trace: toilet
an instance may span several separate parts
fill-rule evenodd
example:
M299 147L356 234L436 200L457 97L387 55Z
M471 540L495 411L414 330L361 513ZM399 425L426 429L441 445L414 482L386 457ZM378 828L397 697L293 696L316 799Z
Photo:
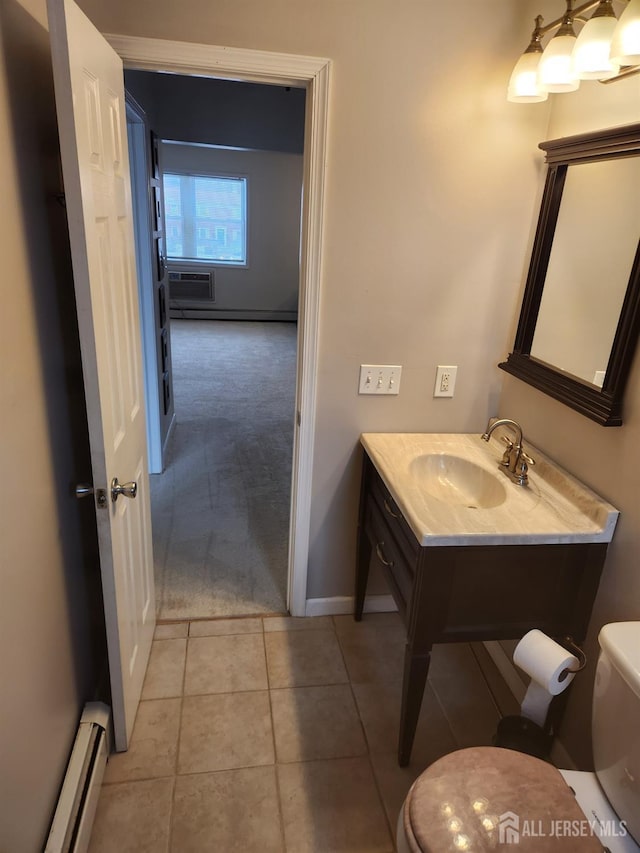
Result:
M436 761L414 782L399 814L397 830L397 853L442 853L450 851L512 851L516 853L597 853L640 853L640 622L621 622L605 625L599 633L600 654L597 665L593 699L592 738L596 773L560 770L537 758L517 751L495 747L480 747L458 750Z

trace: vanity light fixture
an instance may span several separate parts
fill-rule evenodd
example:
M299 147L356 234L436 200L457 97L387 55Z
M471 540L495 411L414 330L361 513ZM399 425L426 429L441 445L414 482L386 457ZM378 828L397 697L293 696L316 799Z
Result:
M610 54L613 36L618 24L612 4L612 0L601 0L592 16L585 24L577 39L573 53L573 69L579 79L602 79L613 76L619 72L621 63L611 59Z
M543 52L538 68L538 84L542 91L551 93L575 91L579 87L580 82L574 71L572 56L577 39L573 26L574 21L573 0L566 0L567 9L559 27Z
M541 40L543 16L538 15L535 20L536 25L529 45L516 64L511 76L508 88L508 100L514 102L538 102L547 100L549 94L538 86L538 67L543 51Z
M640 0L615 0L627 4L618 21L613 6L613 0L591 0L574 9L572 0L566 0L566 10L563 16L543 27L543 16L537 15L530 43L516 64L509 82L507 98L513 102L533 102L547 100L548 93L576 91L582 79L595 79L607 83L640 70ZM556 31L543 51L541 39L552 31ZM582 24L582 28L576 38L574 23ZM584 19L583 14L595 9L589 20Z
M640 0L630 0L627 7L621 16L613 36L611 46L611 59L621 65L640 65Z

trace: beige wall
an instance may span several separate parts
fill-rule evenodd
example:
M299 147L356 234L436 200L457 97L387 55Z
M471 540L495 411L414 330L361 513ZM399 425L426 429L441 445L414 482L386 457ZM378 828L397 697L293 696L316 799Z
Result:
M515 308L540 168L534 157L535 142L545 135L547 107L524 112L504 97L515 42L525 41L529 31L514 0L460 0L452 14L450 4L418 3L413 0L286 0L282 2L185 0L180 5L112 0L81 0L80 5L102 31L329 57L332 61L320 339L320 354L308 597L349 595L352 587L359 474L358 437L361 431L412 430L479 431L496 408L502 378L493 367L502 356ZM401 396L381 399L356 396L360 363L403 364ZM431 398L437 363L459 365L456 396L452 401Z
M42 24L45 3L37 4L36 20L15 0L0 0L0 183L3 195L3 213L0 237L2 308L0 312L1 415L0 469L3 477L0 519L0 849L14 853L35 853L42 850L84 701L93 698L96 675L90 612L101 618L88 604L88 588L97 571L82 548L81 526L92 532L93 507L81 507L70 491L77 479L88 478L86 428L83 424L83 409L65 215L54 194L60 191L57 141L48 35Z
M640 469L640 352L634 363L625 398L624 425L619 428L604 428L512 377L505 376L499 414L517 419L523 426L526 437L616 506L622 514L610 549L591 622L587 646L590 663L589 669L574 681L562 738L575 761L583 768L590 764L590 709L599 628L607 622L640 618L640 503L637 492L637 474ZM640 75L613 84L583 83L579 92L551 97L552 101L548 139L596 129L640 121ZM550 21L556 13L553 5L547 17ZM536 3L535 7L544 13L544 4Z

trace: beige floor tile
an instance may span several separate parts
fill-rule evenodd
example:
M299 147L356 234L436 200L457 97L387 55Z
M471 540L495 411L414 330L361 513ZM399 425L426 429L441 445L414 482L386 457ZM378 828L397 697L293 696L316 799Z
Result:
M266 648L270 688L277 688L334 684L347 682L347 676L335 633L326 629L316 631L297 631L265 633L264 637Z
M352 685L358 708L364 727L370 753L375 754L397 754L399 731L401 700L401 685L370 683L372 684ZM424 694L411 757L411 765L424 768L443 755L456 749L457 744L441 706L428 682Z
M520 705L498 669L495 663L481 641L471 645L476 660L501 716L520 715Z
M393 846L368 758L347 758L341 759L277 765L286 844L289 853L391 853Z
M435 645L410 765L403 769L396 764L405 632L397 614L372 614L355 624L350 616L299 620L285 617L209 620L192 624L202 636L185 637L187 622L158 627L130 750L109 760L89 853L169 853L170 821L172 828L171 853L198 853L204 851L284 853L283 831L289 853L390 853L398 812L413 780L437 758L460 747L489 743L499 720L495 704L469 644ZM183 678L191 695L180 698ZM281 828L276 773L284 822ZM175 816L170 817L175 782ZM353 683L349 686L343 656ZM275 766L274 739L279 763Z
M442 706L459 748L474 746L491 745L500 717L494 701L468 644L449 644L447 653L450 664L446 669L435 667L430 671L429 681Z
M170 821L174 778L167 778L108 785L103 787L98 805L89 848L90 853L168 853Z
M354 630L339 631L338 637L351 682L356 683L385 682L401 682L403 673L405 641L404 632L398 631L395 626L389 627L384 625L359 623Z
M182 774L213 771L265 765L274 763L274 755L269 696L267 691L184 697L178 765L178 772Z
M376 779L383 801L389 824L395 833L398 816L405 798L412 784L425 768L413 762L408 767L399 767L395 753L370 755Z
M265 632L293 631L294 630L333 630L333 623L331 617L303 617L276 616L272 617L265 617L263 620Z
M353 685L359 710L365 729L374 771L390 825L395 826L399 810L409 788L418 775L437 759L459 748L441 706L429 683L426 687L412 751L410 763L407 767L399 767L397 759L401 694L400 685L373 684Z
M225 771L177 777L176 784L171 850L175 853L203 853L207 851L223 853L280 853L284 850L274 766Z
M180 722L181 698L144 701L140 703L130 744L128 751L110 756L105 775L105 783L119 782L173 775L175 773L178 737Z
M429 678L441 678L446 677L453 678L457 678L460 669L467 669L469 664L470 645L466 643L445 643L434 645L432 649L429 672Z
M209 620L202 620L190 622L189 635L193 637L262 633L262 620L258 617L254 618L223 619Z
M352 614L341 615L337 615L333 617L336 630L340 634L346 631L357 630L361 627L376 625L377 627L394 630L401 634L404 639L406 630L399 613L397 612L383 613L364 613L361 622L356 622Z
M260 690L268 688L263 636L262 633L237 635L189 638L185 680L185 695Z
M184 638L188 636L188 628L189 626L187 622L178 622L176 623L171 623L157 624L155 630L154 639L165 639Z
M277 759L281 762L289 762L365 755L367 748L351 690L348 685L332 685L289 689L271 690L271 700Z
M187 639L156 639L153 644L142 693L142 699L171 698L182 694Z

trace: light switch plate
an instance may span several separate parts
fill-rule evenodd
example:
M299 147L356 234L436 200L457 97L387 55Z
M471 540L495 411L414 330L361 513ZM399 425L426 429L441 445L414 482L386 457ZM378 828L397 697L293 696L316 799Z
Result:
M359 394L395 395L399 394L402 366L398 365L360 365Z

